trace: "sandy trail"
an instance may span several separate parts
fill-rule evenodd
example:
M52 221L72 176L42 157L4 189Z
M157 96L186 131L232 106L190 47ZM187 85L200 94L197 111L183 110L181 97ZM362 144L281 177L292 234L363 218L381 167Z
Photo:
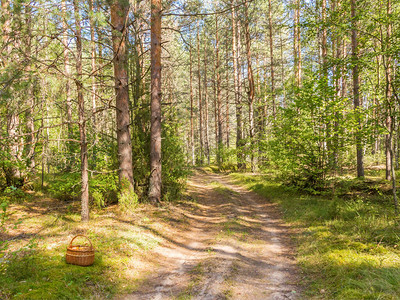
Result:
M233 184L228 176L197 171L189 180L189 194L194 201L190 204L182 204L179 208L180 219L170 216L176 224L160 232L148 227L150 231L163 237L164 242L154 250L160 264L134 294L125 295L122 299L291 299L300 298L299 278L293 255L293 248L290 241L289 229L280 219L275 206L254 193Z

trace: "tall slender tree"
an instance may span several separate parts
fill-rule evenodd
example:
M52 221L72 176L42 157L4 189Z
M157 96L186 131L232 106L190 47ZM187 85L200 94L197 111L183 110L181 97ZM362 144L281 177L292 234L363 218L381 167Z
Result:
M354 109L356 113L357 117L356 143L357 167L357 177L364 177L363 152L361 130L360 110L359 112L360 106L359 81L359 64L358 41L358 34L357 17L357 13L356 0L351 0L351 22L352 26L351 35L352 55L353 75L353 95Z
M86 133L86 126L85 105L83 91L82 72L82 43L81 24L80 9L78 0L74 0L73 3L74 8L75 24L76 55L76 76L75 80L77 91L79 121L80 142L81 160L81 217L82 221L89 221L89 189L88 166L87 140Z
M113 59L116 102L116 115L117 137L118 149L119 171L119 176L121 187L121 192L133 196L134 186L132 160L132 146L129 126L130 122L128 75L127 66L127 50L126 43L129 6L129 2L122 0L114 0L111 5L112 42L114 55Z
M162 7L161 0L151 0L151 121L150 144L150 170L149 193L149 199L153 204L161 201L162 176L161 171L162 166L161 159L161 19Z

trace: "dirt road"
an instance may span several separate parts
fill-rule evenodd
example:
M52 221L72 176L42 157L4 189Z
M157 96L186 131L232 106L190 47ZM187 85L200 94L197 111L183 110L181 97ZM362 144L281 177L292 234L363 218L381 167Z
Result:
M289 228L280 220L275 206L257 195L233 184L228 176L207 173L198 170L189 180L188 189L190 201L180 204L169 217L173 225L160 232L156 232L165 241L153 252L159 262L159 268L150 272L148 277L133 294L126 295L121 299L296 299L300 297L299 278L293 255L293 249L290 242ZM148 230L155 232L149 226Z

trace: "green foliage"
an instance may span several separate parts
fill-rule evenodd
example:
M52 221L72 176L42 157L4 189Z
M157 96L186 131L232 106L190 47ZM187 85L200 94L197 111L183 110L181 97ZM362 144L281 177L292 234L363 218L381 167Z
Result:
M6 230L5 223L6 225L7 215L7 209L9 205L8 200L4 197L0 197L0 233L3 234ZM7 242L2 240L0 240L0 260L2 257L1 252L5 250L7 247Z
M137 194L133 191L129 191L128 189L121 188L121 190L118 196L118 201L119 205L123 210L127 211L131 211L137 207L138 203L138 198Z
M89 193L91 196L95 205L100 208L117 201L117 196L119 188L118 176L115 171L114 173L100 174L90 177L89 188Z
M302 194L295 190L281 185L279 181L272 180L264 176L251 176L244 174L231 175L239 182L268 199L279 204L286 220L301 230L301 234L296 237L298 248L298 259L305 275L310 288L305 293L306 298L320 297L324 299L397 299L400 292L399 282L400 278L400 252L398 248L400 243L400 236L398 232L400 221L396 215L389 201L382 201L382 197L358 197L347 200L335 197L332 199L325 197Z
M183 140L179 134L179 124L173 122L163 123L163 131L162 160L163 198L166 201L176 200L181 194L182 191L185 186L186 178L188 174L189 170L188 171L183 148Z
M64 173L59 175L55 175L51 180L50 178L47 190L51 196L61 200L68 201L74 200L78 198L80 194L81 187L80 180L80 174L76 173Z
M303 87L298 90L293 102L289 103L285 109L281 109L280 115L275 122L272 138L262 146L269 155L269 164L282 171L282 177L288 183L313 193L318 192L324 187L326 176L337 167L335 159L347 144L348 138L352 136L350 131L344 136L345 128L354 128L355 124L347 125L353 116L350 111L345 119L343 115L343 109L347 100L335 97L334 92L325 82L309 74L310 79L304 81Z
M19 188L18 188L14 186L8 186L3 192L4 195L8 197L18 201L19 200L24 199L26 195L25 195L24 191Z

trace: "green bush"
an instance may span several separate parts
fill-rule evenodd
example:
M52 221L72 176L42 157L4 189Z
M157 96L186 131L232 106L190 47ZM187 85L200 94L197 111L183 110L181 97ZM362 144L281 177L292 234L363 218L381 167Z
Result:
M64 173L60 175L55 175L55 177L49 181L48 190L51 196L56 198L60 200L69 201L77 199L79 197L81 188L80 179L80 173Z
M118 179L118 175L114 172L115 173L99 174L91 177L89 184L89 193L93 201L93 204L100 208L117 201L117 196L119 188Z
M189 173L186 162L182 143L183 139L178 134L179 125L175 122L171 122L163 125L163 136L162 159L163 197L165 201L175 200L180 196L181 192L185 186L186 178Z

